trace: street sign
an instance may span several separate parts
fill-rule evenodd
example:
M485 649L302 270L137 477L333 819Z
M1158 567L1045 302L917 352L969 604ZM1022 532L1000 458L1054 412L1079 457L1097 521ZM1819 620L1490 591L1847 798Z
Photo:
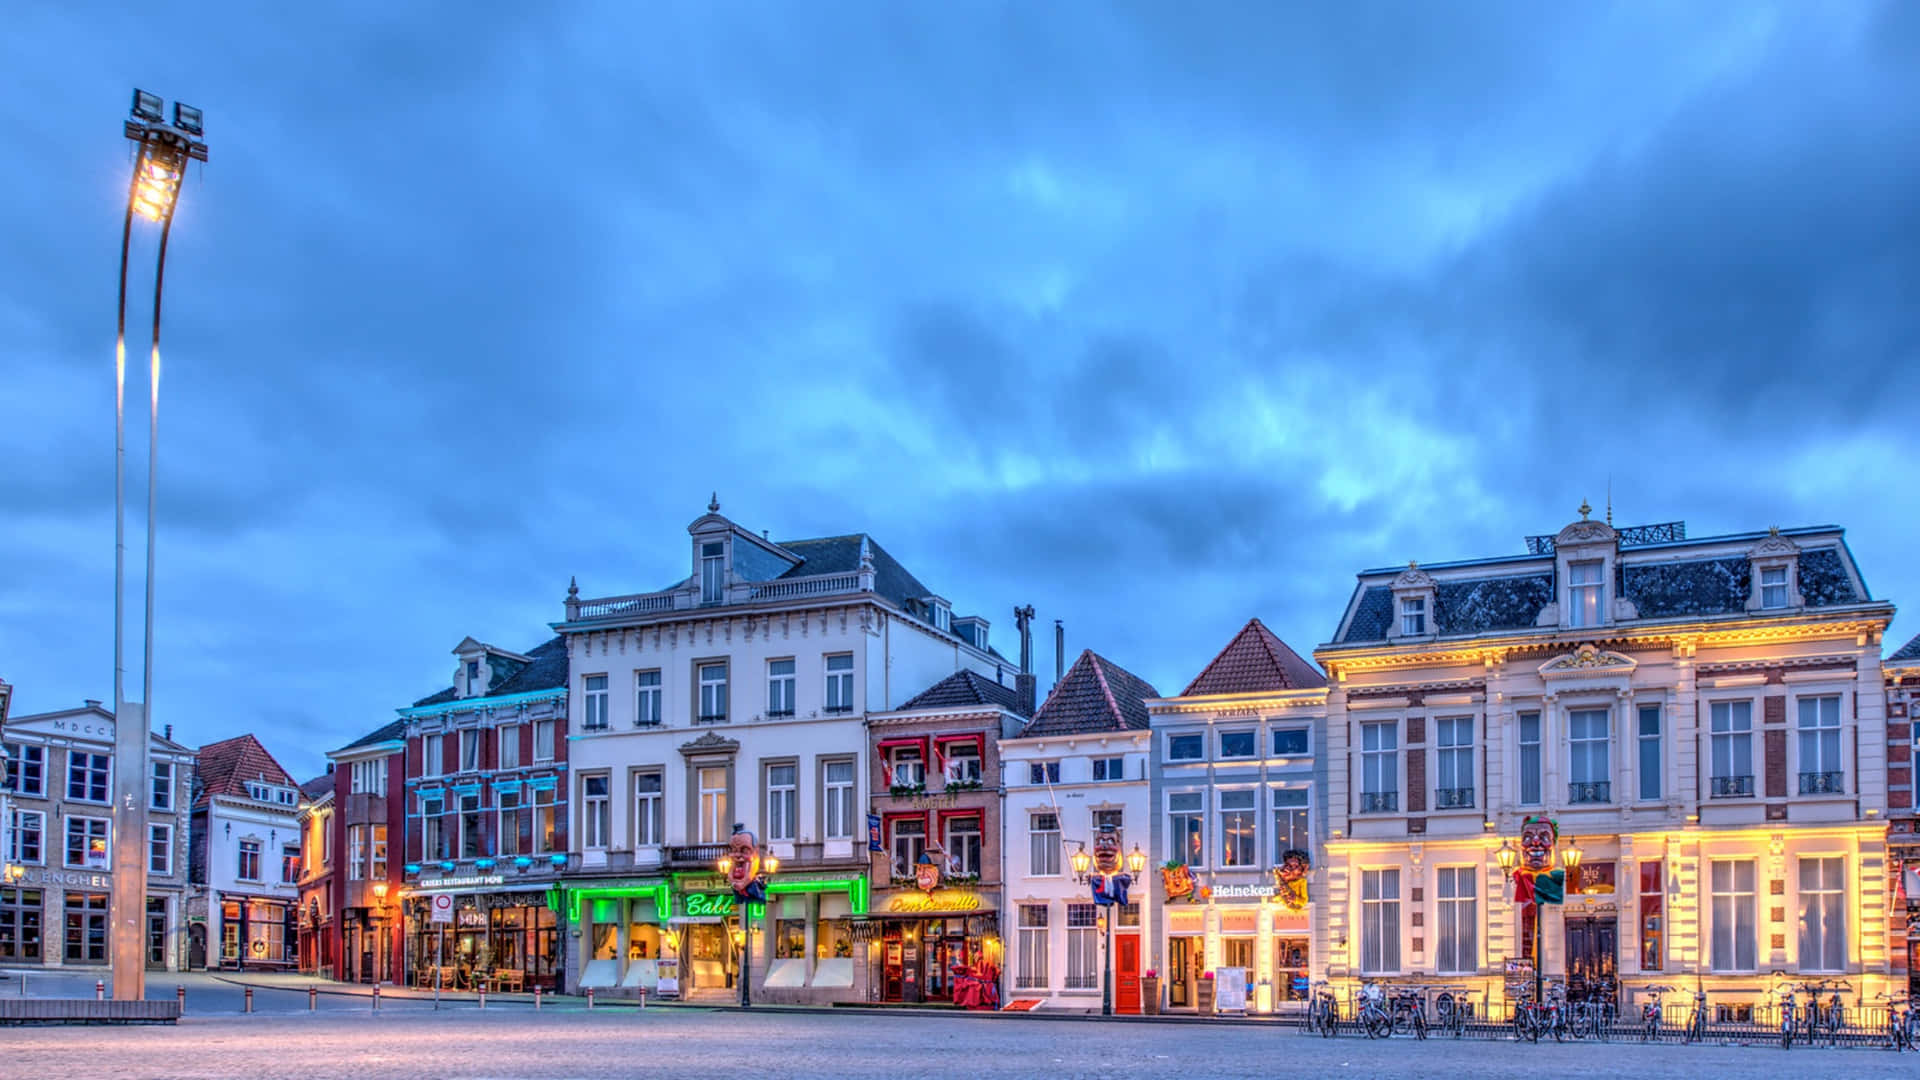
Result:
M453 922L453 895L445 893L431 895L430 899L431 923L446 924Z

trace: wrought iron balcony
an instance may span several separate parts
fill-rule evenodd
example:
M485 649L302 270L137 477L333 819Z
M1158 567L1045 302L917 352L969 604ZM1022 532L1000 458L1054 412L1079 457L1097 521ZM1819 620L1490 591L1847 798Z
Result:
M1469 808L1474 806L1474 790L1471 786L1462 788L1436 788L1436 808L1443 810Z
M1360 812L1364 813L1383 812L1396 812L1398 808L1398 798L1397 791L1387 791L1383 792L1362 792L1360 798Z
M1799 776L1799 794L1845 794L1844 772L1839 771L1801 772Z
M1743 775L1741 776L1715 776L1711 778L1711 798L1749 797L1754 794L1753 775Z
M1609 781L1570 782L1568 800L1570 804L1603 804L1611 802L1611 786Z
M792 708L786 709L769 709L765 715L768 719L774 719L791 718L796 714Z
M721 714L704 714L696 717L695 722L699 724L713 724L726 723L728 719L727 715L723 713Z

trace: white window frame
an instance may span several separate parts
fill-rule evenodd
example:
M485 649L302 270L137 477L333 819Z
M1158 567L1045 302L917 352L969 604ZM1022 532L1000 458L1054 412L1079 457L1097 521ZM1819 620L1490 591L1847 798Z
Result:
M1042 761L1032 761L1028 763L1028 784L1035 786L1043 786L1061 783L1061 762L1057 759Z
M16 796L44 798L46 794L46 751L44 745L10 742L0 745L6 759L6 771L16 775ZM0 772L0 784L5 784L5 773ZM26 786L29 778L33 780L32 787Z
M696 721L700 723L723 723L729 720L729 661L724 659L696 661L695 667L698 686L698 710Z
M722 603L725 596L725 542L711 541L702 541L700 551L700 597L702 605Z
M1402 870L1398 867L1375 867L1360 869L1360 952L1358 968L1364 975L1395 974L1402 970Z
M1400 787L1398 734L1399 730L1399 718L1368 720L1360 722L1361 748L1362 795L1393 795L1394 806L1379 812L1398 812L1400 808L1398 797Z
M797 840L799 804L799 766L797 761L773 762L766 766L766 816L768 841L791 842ZM779 774L785 770L784 783L779 778Z
M459 767L462 773L479 771L481 757L480 753L481 733L478 728L466 728L459 731L457 743L459 758Z
M497 815L496 848L499 855L509 857L518 856L524 853L521 846L519 825L521 812L526 808L523 802L523 788L516 786L494 790L494 806Z
M1576 628L1601 627L1607 623L1606 598L1606 559L1568 561L1568 582L1567 589L1568 615L1567 626ZM1585 572L1591 570L1591 578L1585 578Z
M658 727L664 725L664 705L663 670L656 668L635 671L635 727Z
M173 825L169 823L149 822L147 854L149 874L168 876L172 875L173 857ZM162 861L156 866L154 859L156 852L162 855Z
M112 865L112 848L113 838L110 819L104 818L70 814L64 819L63 836L63 865L70 869L109 870ZM99 866L90 866L87 860L95 835L94 825L99 826L98 835L105 840L104 855ZM81 838L85 849L80 862L74 862L71 857L75 826L81 826Z
M851 840L855 834L857 766L852 759L830 759L822 763L823 787L825 800L823 830L823 840ZM835 770L844 767L844 777L835 778Z
M1311 784L1296 785L1276 785L1269 788L1269 816L1273 841L1271 846L1272 866L1282 866L1286 850L1299 849L1311 853L1316 849L1313 840L1312 794ZM1282 829L1281 820L1283 814L1287 819L1286 828Z
M1715 700L1708 702L1709 736L1709 777L1713 780L1746 778L1750 788L1757 788L1753 762L1753 700L1744 698ZM1717 797L1748 797L1758 792L1751 790L1742 795L1726 794ZM1710 798L1715 794L1709 789Z
M498 744L496 748L497 772L520 768L522 761L520 751L520 734L524 725L514 723L501 725L498 729Z
M388 872L389 844L388 826L382 822L368 826L368 845L369 879L376 881L385 880Z
M1516 764L1515 805L1532 806L1541 805L1544 797L1544 714L1538 710L1519 710L1515 716L1515 727L1518 750ZM1528 738L1528 724L1532 724L1532 739ZM1528 798L1528 786L1532 786L1532 798Z
M982 875L982 863L986 852L984 812L980 814L964 814L945 819L942 823L942 842L949 859L949 868L955 873L965 875ZM974 850L969 858L965 847L955 842L956 835L969 835L974 837ZM963 824L971 827L965 830L956 830L954 826Z
M1165 760L1172 763L1197 762L1206 761L1206 733L1201 731L1166 732ZM1175 741L1188 739L1197 740L1198 754L1179 756L1174 753Z
M1766 610L1776 610L1788 608L1790 604L1790 576L1789 569L1785 564L1771 566L1763 566L1759 568L1759 583L1761 598L1761 609ZM1770 580L1771 575L1778 575L1777 580Z
M909 787L926 784L926 755L917 746L897 746L889 748L887 757L891 778L890 785L896 787Z
M1427 632L1427 601L1425 596L1407 596L1400 599L1401 637L1424 636Z
M1476 805L1478 795L1474 764L1477 717L1470 715L1439 716L1435 720L1435 810L1471 808ZM1466 791L1466 801L1454 806L1440 807L1437 793L1442 790L1462 790ZM1465 736L1460 735L1464 725Z
M608 850L611 846L611 775L601 772L581 776L581 829L583 850Z
M1436 867L1435 897L1436 901L1436 924L1435 973L1456 975L1476 973L1479 968L1479 940L1478 901L1480 868L1472 865Z
M533 720L533 759L535 763L550 762L556 760L557 720L550 718Z
M1296 726L1273 727L1270 738L1271 757L1287 759L1311 757L1313 753L1312 728ZM1297 752L1281 750L1279 744L1280 737L1295 735L1303 737L1306 743L1306 749Z
M920 855L924 854L932 837L929 832L927 819L923 816L904 816L886 821L886 840L893 876L899 878L912 878L916 873L915 866ZM902 826L911 826L918 831L902 831Z
M696 796L696 844L724 844L731 835L728 800L727 766L722 764L704 764L695 766ZM709 786L710 776L718 776L718 786Z
M824 703L823 712L829 715L845 715L855 712L854 693L854 658L852 652L824 655Z
M1227 761L1246 761L1255 760L1260 757L1260 741L1257 730L1251 729L1232 729L1216 732L1216 760ZM1245 737L1248 742L1249 748L1247 752L1242 754L1228 754L1226 746L1227 737Z
M349 824L347 828L348 844L347 877L349 881L363 880L365 871L366 837L367 826L363 824Z
M1795 739L1798 771L1802 780L1795 788L1802 794L1821 794L1817 788L1813 793L1806 790L1808 775L1840 774L1842 791L1826 794L1844 794L1846 774L1844 766L1845 734L1845 719L1842 695L1835 693L1810 694L1796 697Z
M149 791L149 809L159 811L172 811L174 804L175 767L173 762L155 759L150 762Z
M797 682L796 661L793 657L770 658L767 662L767 674L768 690L766 715L770 719L791 717L795 715Z
M1662 799L1664 791L1664 709L1659 703L1640 702L1635 704L1635 746L1636 796L1640 802L1656 802Z
M481 794L477 792L457 792L455 798L456 845L454 858L466 859L486 856L483 820L486 812ZM469 820L473 826L473 834L469 836ZM473 800L472 805L467 805L467 799ZM474 842L469 845L469 838Z
M964 783L981 782L984 774L984 762L980 744L968 739L946 741L943 745L950 751L941 754L944 779L949 783Z
M632 774L634 817L632 844L633 849L661 847L664 843L665 823L665 771L662 767L635 770Z
M1166 852L1169 861L1180 862L1193 867L1205 867L1208 858L1207 835L1207 798L1201 788L1165 792L1165 811L1167 823ZM1197 835L1199 843L1191 844L1191 838Z
M47 838L46 813L42 811L10 807L11 818L6 834L6 850L0 853L6 862L28 865L46 865ZM35 838L34 856L30 858L26 855L26 847L23 837L30 832ZM35 824L30 828L24 823L27 818L34 818Z
M1100 942L1097 904L1089 902L1069 901L1066 906L1066 937L1064 989L1094 989L1100 985Z
M1050 950L1049 904L1018 904L1017 922L1019 961L1014 980L1016 989L1049 989L1048 975Z
M1215 789L1216 835L1223 847L1214 853L1219 856L1214 865L1224 869L1248 869L1260 866L1259 798L1257 789L1252 787L1231 787ZM1229 813L1235 830L1243 826L1248 830L1245 835L1236 837L1230 831ZM1230 808L1227 804L1230 797L1236 805ZM1238 847L1239 851L1230 851L1229 846Z
M1846 857L1841 853L1806 852L1796 859L1796 887L1799 911L1796 957L1800 972L1838 973L1846 970L1849 957L1848 867ZM1815 882L1809 883L1810 863L1816 869ZM1815 905L1823 909L1816 920Z
M264 843L257 838L243 838L236 847L236 880L256 883L264 881L262 864ZM251 873L247 872L249 860L252 864Z
M1105 755L1091 759L1092 778L1093 782L1117 782L1125 780L1125 755Z
M1565 712L1568 753L1568 778L1570 784L1607 784L1607 798L1602 800L1583 800L1582 805L1603 805L1613 803L1611 784L1613 776L1611 756L1611 726L1612 710L1604 705L1570 705ZM1594 737L1591 727L1576 727L1582 717L1588 725L1596 714L1600 719L1600 736Z
M1059 877L1061 873L1062 833L1058 814L1050 809L1028 811L1028 877Z
M1712 858L1709 862L1709 971L1716 973L1740 974L1758 972L1758 859L1747 858ZM1744 889L1739 887L1738 872L1742 865L1749 871L1749 881ZM1723 865L1729 869L1726 888L1721 886L1718 873ZM1742 943L1752 952L1745 959L1740 955ZM1725 947L1721 940L1723 924L1727 924ZM1730 961L1722 955L1723 951L1734 953Z
M582 731L604 731L610 728L609 706L609 677L604 673L582 675L583 710Z
M444 775L444 733L435 732L421 737L422 759L422 777L434 777Z
M69 749L68 753L66 801L111 806L113 789L112 760L109 754ZM80 781L83 794L74 795L76 779ZM97 798L93 797L90 793L97 788L102 794ZM94 784L95 774L101 779L102 783ZM86 774L83 779L79 774L82 769ZM83 758L86 764L80 764Z

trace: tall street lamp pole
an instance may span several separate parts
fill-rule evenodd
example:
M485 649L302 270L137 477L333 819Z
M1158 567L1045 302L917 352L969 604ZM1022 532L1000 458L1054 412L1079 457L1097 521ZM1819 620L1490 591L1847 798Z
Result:
M116 355L116 391L114 663L115 748L110 953L114 999L138 1000L144 997L147 856L148 760L152 687L158 396L160 373L161 304L166 251L181 183L190 160L208 160L200 109L175 102L171 125L163 120L164 100L151 93L136 89L123 134L138 147L123 223L118 296ZM131 228L136 214L161 226L156 267L150 359L149 451L142 701L136 705L126 701L124 645L126 297Z

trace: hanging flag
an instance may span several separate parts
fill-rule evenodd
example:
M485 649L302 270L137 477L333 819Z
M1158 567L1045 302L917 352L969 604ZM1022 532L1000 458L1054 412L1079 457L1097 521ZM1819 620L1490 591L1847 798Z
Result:
M867 817L867 828L870 852L884 852L885 848L882 839L882 827L880 815L870 814Z

